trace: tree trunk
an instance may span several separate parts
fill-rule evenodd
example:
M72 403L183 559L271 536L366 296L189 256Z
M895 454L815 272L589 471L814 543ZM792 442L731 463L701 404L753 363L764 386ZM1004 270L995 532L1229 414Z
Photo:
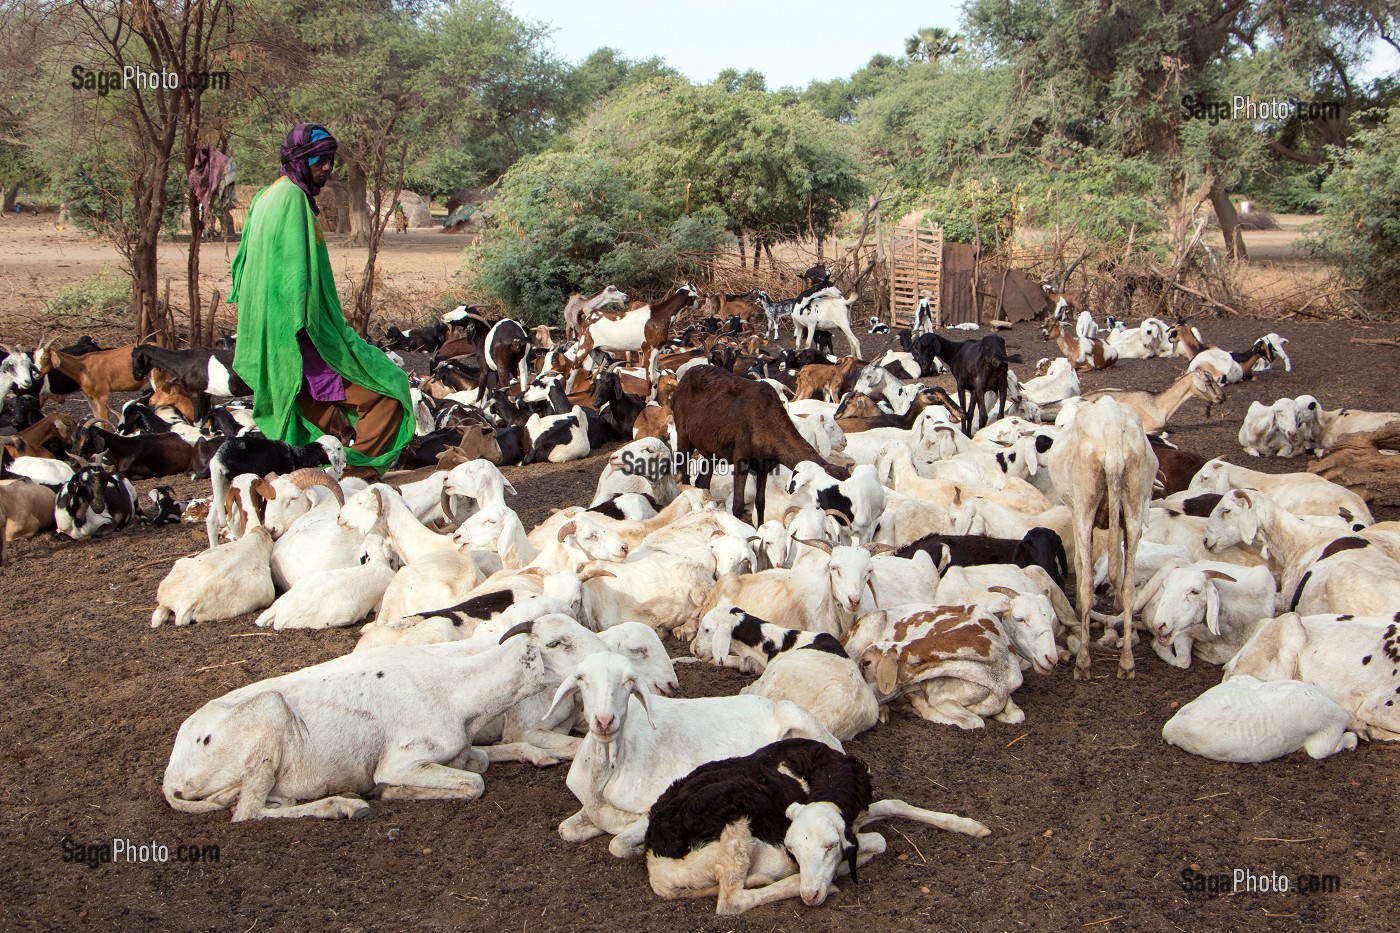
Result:
M189 311L188 343L190 347L199 346L203 330L201 323L201 306L199 280L201 242L204 228L198 200L191 195L189 201L190 237L189 252L187 258L187 296Z
M347 192L349 203L346 211L350 220L350 237L347 245L356 246L369 246L371 238L371 225L374 221L367 204L367 176L362 166L351 160L348 164Z
M5 215L13 214L19 193L19 188L18 184L5 186L3 197L3 208L0 208Z
M1213 180L1209 194L1210 199L1223 235L1227 257L1231 260L1248 259L1247 252L1239 226L1238 214L1218 178Z
M1400 458L1393 453L1400 448L1400 423L1393 423L1374 431L1347 434L1338 439L1325 457L1308 465L1308 472L1321 476L1356 493L1373 506L1392 506L1400 504Z

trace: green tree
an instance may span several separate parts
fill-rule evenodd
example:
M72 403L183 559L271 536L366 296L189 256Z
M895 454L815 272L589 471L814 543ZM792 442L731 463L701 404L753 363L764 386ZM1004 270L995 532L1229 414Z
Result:
M755 90L731 90L717 84L697 87L681 80L658 79L623 87L575 134L574 143L581 151L612 155L627 166L629 174L674 216L703 207L719 208L727 219L727 227L738 236L753 233L756 259L760 246L809 234L825 236L863 192L863 167L849 131L825 118L801 101Z
M941 27L923 27L916 34L905 39L905 53L907 58L914 61L937 61L957 54L961 49L961 36Z
M1351 282L1360 288L1364 303L1375 310L1392 315L1400 299L1400 107L1390 107L1372 128L1357 131L1346 149L1333 149L1334 170L1321 186L1326 201L1320 230L1312 247L1323 258L1336 263Z
M625 166L605 153L546 152L518 162L503 179L495 202L494 235L478 250L472 267L476 285L506 303L513 315L532 323L557 323L568 296L575 291L592 293L611 283L637 295L657 296L680 280L698 276L724 236L724 214L710 207L679 216L630 179Z
M878 53L867 64L847 78L839 78L823 82L813 82L800 96L827 118L843 123L851 122L862 103L875 97L904 79L908 70L909 61Z

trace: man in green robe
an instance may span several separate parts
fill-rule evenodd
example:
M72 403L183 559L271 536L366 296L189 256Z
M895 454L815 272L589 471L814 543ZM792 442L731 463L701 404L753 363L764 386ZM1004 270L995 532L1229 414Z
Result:
M320 125L297 124L281 147L281 178L255 195L248 213L239 250L232 264L233 285L228 301L238 304L238 332L233 369L254 390L253 418L266 436L294 444L308 444L325 433L335 434L347 443L348 474L375 477L393 465L415 432L408 376L382 352L351 330L340 307L315 199L332 170L337 141Z

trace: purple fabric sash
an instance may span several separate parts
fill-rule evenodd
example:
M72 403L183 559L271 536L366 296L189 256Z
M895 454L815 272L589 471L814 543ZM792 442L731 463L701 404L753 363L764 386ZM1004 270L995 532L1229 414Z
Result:
M346 398L344 380L322 357L305 331L301 329L296 336L302 353L304 377L310 394L314 400L324 402L343 402Z
M281 166L280 171L307 194L314 213L320 214L315 200L321 189L311 178L307 160L314 158L334 158L338 145L337 141L321 125L306 123L296 125L285 138L280 150ZM312 142L311 135L318 130L327 135Z

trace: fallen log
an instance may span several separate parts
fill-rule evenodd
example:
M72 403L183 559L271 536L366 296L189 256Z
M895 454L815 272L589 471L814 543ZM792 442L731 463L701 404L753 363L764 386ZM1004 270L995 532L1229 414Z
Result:
M1372 431L1347 434L1340 437L1326 456L1309 464L1308 471L1352 490L1373 506L1400 506L1400 426L1400 422Z

